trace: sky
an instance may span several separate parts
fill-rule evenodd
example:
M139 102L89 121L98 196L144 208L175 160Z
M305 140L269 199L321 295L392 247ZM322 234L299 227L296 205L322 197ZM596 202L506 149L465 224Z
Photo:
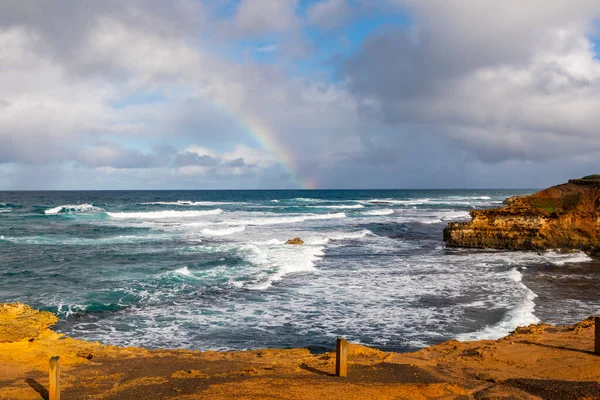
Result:
M600 171L600 3L596 0L199 0L60 0L0 0L0 190L182 189L541 188Z

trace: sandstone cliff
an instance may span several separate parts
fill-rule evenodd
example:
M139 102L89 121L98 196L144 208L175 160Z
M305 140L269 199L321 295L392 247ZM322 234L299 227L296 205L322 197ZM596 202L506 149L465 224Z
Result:
M568 250L582 250L590 254L600 254L600 175L592 175L579 179L573 179L567 183L551 187L529 196L513 197L505 200L506 206L495 209L471 211L472 221L450 223L444 230L444 240L449 247L460 247L529 250L559 249Z

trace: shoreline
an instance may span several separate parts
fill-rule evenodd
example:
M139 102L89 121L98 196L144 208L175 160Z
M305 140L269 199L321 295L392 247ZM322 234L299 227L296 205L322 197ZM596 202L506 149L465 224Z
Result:
M176 398L180 399L263 398L292 399L337 398L385 399L397 398L418 399L441 398L500 398L505 397L529 399L542 398L600 398L600 356L594 353L594 324L591 317L573 326L557 326L538 324L519 328L502 339L467 342L449 341L409 353L392 353L354 344L349 345L348 378L332 377L335 367L335 353L314 354L307 349L268 349L226 352L183 350L150 350L132 347L119 347L69 338L50 329L57 319L53 314L34 310L22 304L0 305L0 399L40 399L48 393L48 359L57 355L61 357L62 398Z

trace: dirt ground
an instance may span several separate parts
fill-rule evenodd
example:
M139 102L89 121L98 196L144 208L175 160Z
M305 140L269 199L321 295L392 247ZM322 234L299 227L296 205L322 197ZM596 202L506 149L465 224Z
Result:
M238 352L201 352L177 350L150 350L109 346L67 338L48 329L57 320L50 314L33 310L23 304L0 305L0 399L48 399L48 360L57 354L61 359L61 399L329 399L600 399L600 356L594 353L594 325L591 317L571 327L557 327L539 324L518 329L507 337L496 341L459 342L450 341L412 353L388 353L362 346L350 344L348 354L348 378L334 377L335 353L313 354L307 349L268 349Z

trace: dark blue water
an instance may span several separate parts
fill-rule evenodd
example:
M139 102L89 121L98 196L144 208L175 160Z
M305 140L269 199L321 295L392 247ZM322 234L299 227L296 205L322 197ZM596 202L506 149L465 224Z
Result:
M496 338L521 325L542 320L555 323L573 322L593 313L600 304L592 284L599 276L598 263L583 254L508 252L445 249L441 233L448 221L467 220L469 209L496 207L508 196L532 192L515 190L396 190L336 191L204 191L0 192L0 302L20 301L58 314L61 320L56 328L74 337L122 345L208 349L240 349L266 347L330 347L337 336L389 350L410 350L449 339ZM300 246L285 245L286 239L300 236L306 244Z

